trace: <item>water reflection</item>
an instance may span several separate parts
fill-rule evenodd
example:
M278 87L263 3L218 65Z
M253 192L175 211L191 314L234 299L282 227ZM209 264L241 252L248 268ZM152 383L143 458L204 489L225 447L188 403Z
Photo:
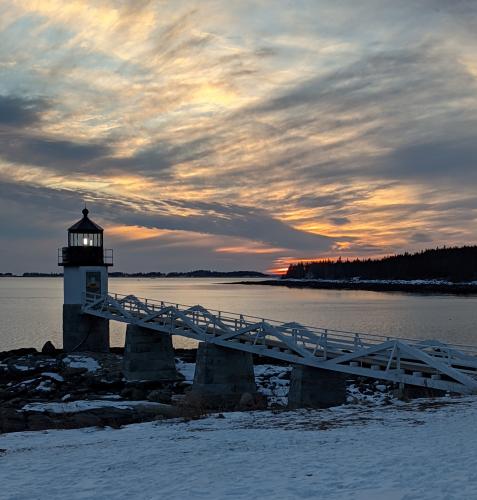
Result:
M209 308L238 312L255 316L286 321L296 321L306 324L342 330L360 331L385 335L418 338L433 338L445 341L473 344L477 343L475 328L477 317L477 297L430 296L395 293L298 289L275 287L232 285L230 279L144 279L116 278L110 280L110 291L191 305L200 304ZM54 278L0 278L0 350L22 347L40 347L47 340L51 340L57 345L61 345L62 280ZM111 322L112 345L123 345L125 325ZM177 338L174 343L178 346L192 346L195 342L188 339Z

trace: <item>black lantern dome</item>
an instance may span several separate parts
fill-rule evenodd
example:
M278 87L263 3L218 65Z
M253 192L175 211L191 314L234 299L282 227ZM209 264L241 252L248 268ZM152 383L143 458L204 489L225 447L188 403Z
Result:
M84 217L68 229L68 246L71 247L87 246L92 247L103 247L103 228L88 218L89 210L85 207L82 211Z
M68 246L61 249L61 255L59 254L59 265L68 266L79 266L104 265L108 266L112 265L112 250L103 251L103 228L91 220L88 216L89 210L85 207L82 211L84 217L68 229Z

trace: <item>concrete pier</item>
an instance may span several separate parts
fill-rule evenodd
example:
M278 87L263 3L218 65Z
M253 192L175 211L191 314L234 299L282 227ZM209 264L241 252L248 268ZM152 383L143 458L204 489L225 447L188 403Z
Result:
M346 386L345 384L346 376L340 373L301 365L295 365L292 371L288 399L288 406L290 409L303 408L326 408L339 405L346 402Z
M243 394L248 393L252 395L256 395L256 387L253 366L253 358L251 353L226 348L202 342L198 349L194 380L190 396L197 399L204 406L212 408L228 408L233 407L239 403Z
M127 326L124 356L124 372L125 378L129 381L169 381L182 379L175 366L174 353L171 336L138 326L131 324Z
M90 315L82 314L80 304L63 304L63 347L65 352L80 351L103 352L108 352L110 347L109 332L109 319L95 317Z

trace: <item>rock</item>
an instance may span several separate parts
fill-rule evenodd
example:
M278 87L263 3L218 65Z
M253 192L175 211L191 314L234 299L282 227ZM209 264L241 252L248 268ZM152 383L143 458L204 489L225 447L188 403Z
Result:
M42 371L55 371L59 364L57 359L50 356L42 355L25 355L27 356L14 357L4 360L4 362L8 367L9 372L13 375L17 376L30 376L31 374L35 374Z
M253 395L250 393L244 393L241 397L238 405L238 409L246 411L254 410L267 409L267 398L263 394L257 393Z
M41 381L34 389L35 392L41 393L42 397L52 397L54 392L56 391L56 385L51 379L48 379Z
M55 419L46 414L42 413L32 413L26 415L26 422L27 430L35 431L40 430L57 427L60 422L56 421L55 423Z
M144 390L133 387L126 387L120 394L122 398L129 400L145 400L147 397L148 393Z
M0 352L0 360L4 360L8 358L24 356L30 355L34 355L38 354L38 351L34 348L18 348L20 349L15 349L8 351L4 351Z
M154 390L150 392L149 393L147 397L148 400L152 402L165 403L171 403L172 393L170 390L166 389L160 389L158 390Z
M27 426L24 414L20 412L13 408L0 408L0 433L15 432L20 432L26 430Z
M205 413L205 409L208 408L208 400L202 394L198 394L193 392L187 392L184 397L182 402L184 407L192 409L196 411Z
M62 369L62 374L66 377L70 377L78 375L82 375L88 372L87 368L81 367L71 367L67 366Z
M250 409L253 407L254 403L254 398L252 394L248 393L243 393L240 399L238 407L245 409Z
M173 392L176 394L184 394L188 389L190 390L192 384L190 382L182 381L180 382L178 382L173 385Z
M47 341L43 346L41 350L42 354L49 355L55 355L56 353L56 349L52 342L51 341Z

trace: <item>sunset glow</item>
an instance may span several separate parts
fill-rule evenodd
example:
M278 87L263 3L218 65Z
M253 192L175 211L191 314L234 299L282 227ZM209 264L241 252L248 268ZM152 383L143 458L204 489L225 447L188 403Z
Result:
M283 273L291 262L322 258L379 256L437 246L475 243L477 215L476 178L477 68L474 3L457 1L452 7L441 1L436 9L431 2L335 2L331 1L265 2L71 0L0 1L0 199L2 239L8 236L10 244L2 249L2 271L23 271L18 255L30 252L31 266L39 270L55 270L55 248L63 243L65 228L79 217L84 201L121 254L123 270L252 269ZM27 239L35 238L37 251L25 249Z

